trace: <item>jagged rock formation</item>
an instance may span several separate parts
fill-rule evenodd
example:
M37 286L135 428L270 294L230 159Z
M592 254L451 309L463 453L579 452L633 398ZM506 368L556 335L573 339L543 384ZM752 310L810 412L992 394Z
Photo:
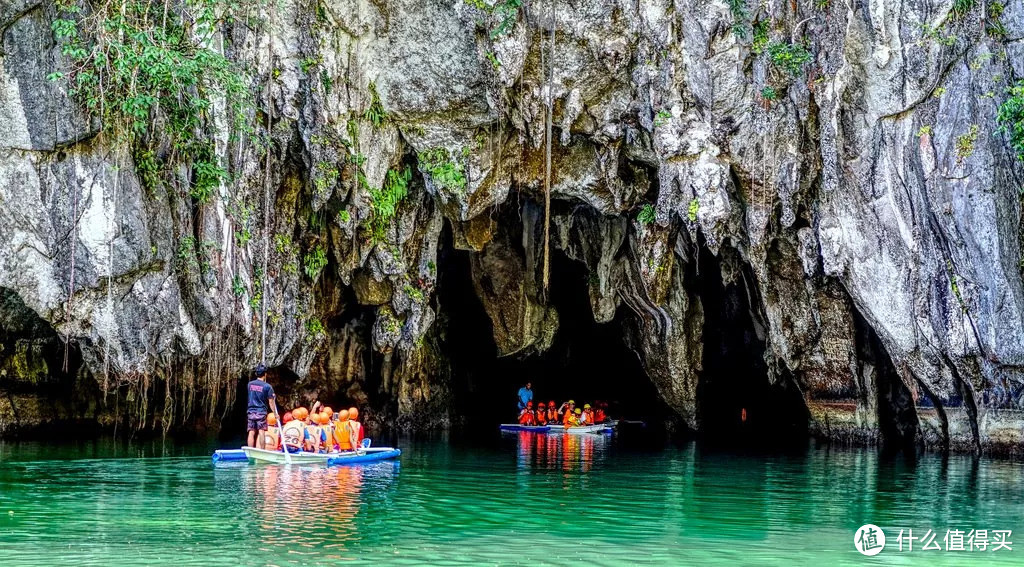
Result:
M229 175L205 204L188 194L196 169L185 162L154 190L138 170L138 157L101 127L50 73L74 74L51 29L56 8L38 0L17 0L0 10L0 287L75 346L84 361L80 377L135 399L150 399L160 410L132 414L138 427L156 427L222 411L240 371L259 359L265 325L267 361L294 374L292 401L338 392L374 407L379 415L424 427L457 419L437 326L438 245L446 225L457 248L472 251L471 273L501 354L523 356L548 348L560 322L556 306L546 304L541 283L546 100L553 100L552 246L586 266L594 320L618 324L664 400L695 430L715 408L700 401L700 385L731 380L710 366L708 326L744 321L768 386L800 393L815 431L825 437L1015 451L1020 447L1024 342L1020 193L1024 169L995 125L1005 86L1024 76L1024 7L937 1L920 3L766 2L542 2L290 0L272 15L252 1L259 26L236 20L223 23L213 47L244 69L256 102L248 114L253 140L235 138L215 112L202 123ZM13 368L25 356L6 348L42 336L5 324L1 369ZM396 215L384 218L376 194L410 167ZM707 309L709 280L746 311ZM0 432L22 422L0 400ZM15 371L21 382L46 372ZM328 262L317 271L317 249Z

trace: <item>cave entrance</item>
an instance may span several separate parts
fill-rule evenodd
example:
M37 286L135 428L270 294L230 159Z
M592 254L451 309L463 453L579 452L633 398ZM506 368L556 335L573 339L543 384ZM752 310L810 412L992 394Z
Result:
M703 306L705 320L703 328L704 343L703 370L697 389L697 411L701 437L714 444L750 446L757 449L804 442L808 435L808 413L803 399L791 376L783 376L773 384L769 381L765 358L764 331L751 309L751 274L745 272L747 266L739 260L731 264L742 266L733 277L723 280L723 267L721 259L711 254L705 245L701 245L699 256L700 274L690 274ZM721 254L729 254L731 250L723 248Z
M609 413L612 417L653 421L663 419L669 411L660 398L637 357L624 343L622 318L628 315L622 309L611 323L595 323L588 296L588 269L581 263L570 259L560 250L552 248L549 302L559 313L559 325L551 347L543 352L518 353L499 357L491 322L473 286L469 252L453 249L450 229L446 226L439 257L439 281L440 325L444 326L442 348L449 355L453 377L455 413L463 417L467 426L490 429L496 424L516 421L516 392L527 380L532 383L535 402L554 400L559 404L573 398L579 407L588 402L603 400L609 403Z

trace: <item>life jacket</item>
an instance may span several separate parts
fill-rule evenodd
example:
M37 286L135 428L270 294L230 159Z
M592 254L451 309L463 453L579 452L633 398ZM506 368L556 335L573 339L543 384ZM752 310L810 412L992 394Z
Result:
M284 441L290 448L299 447L303 445L305 425L301 421L293 420L283 426L283 431Z
M353 450L350 434L351 430L348 419L343 421L339 420L335 424L333 433L334 439L339 448L340 451L349 451Z
M349 420L349 426L352 431L356 433L356 442L357 444L355 448L359 448L361 445L364 438L364 430L361 422L353 420Z
M520 414L518 421L520 425L533 425L533 411L524 409Z
M265 449L272 451L280 451L279 432L275 429L271 429L263 432Z
M575 414L566 411L563 420L563 425L567 427L570 426L578 425L578 421L575 417Z
M581 424L594 424L594 416L592 410L584 410L581 415L582 419L581 420Z
M547 420L545 414L546 412L538 409L535 414L534 420L536 424L541 425L547 425Z
M547 422L559 422L559 417L558 411L556 408L552 408L547 410Z
M594 414L594 419L596 423L602 423L606 421L607 417L603 409L598 408Z

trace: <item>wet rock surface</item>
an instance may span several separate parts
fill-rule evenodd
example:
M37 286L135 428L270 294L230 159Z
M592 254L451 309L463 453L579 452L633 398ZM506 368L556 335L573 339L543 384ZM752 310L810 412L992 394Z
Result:
M1005 33L990 33L994 13L980 3L959 15L950 0L895 5L769 2L735 14L724 1L528 4L508 12L489 2L286 2L265 27L224 26L219 49L246 71L258 100L250 123L271 149L231 139L211 120L219 156L231 174L208 203L198 203L179 187L146 188L132 153L105 132L50 74L70 71L50 28L55 12L41 3L25 0L0 7L0 279L2 324L0 433L40 423L8 402L54 376L53 359L67 340L82 363L73 372L89 408L51 410L66 418L125 420L140 430L219 420L233 403L236 380L263 356L278 371L287 405L334 398L366 404L375 419L423 428L458 422L451 369L439 347L438 258L442 232L449 226L452 247L469 251L474 292L482 302L500 355L526 357L547 350L560 327L558 306L548 303L542 280L547 99L552 101L551 247L587 267L587 292L595 321L618 325L662 400L693 430L705 428L700 384L747 383L718 370L714 326L742 322L766 391L798 392L815 435L858 442L922 443L934 448L1019 452L1022 442L1024 339L1020 196L1024 169L994 121L1006 87L1024 76L1024 6L1008 1L996 19ZM375 230L375 191L408 167L407 192L392 218ZM730 305L710 312L712 284ZM132 409L109 413L113 399Z

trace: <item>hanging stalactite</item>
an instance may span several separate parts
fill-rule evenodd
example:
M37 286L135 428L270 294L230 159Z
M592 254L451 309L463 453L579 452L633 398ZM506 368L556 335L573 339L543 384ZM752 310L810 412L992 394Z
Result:
M554 63L554 43L555 23L554 0L552 0L550 14L550 40L547 58L546 97L545 140L545 171L544 194L544 226L542 292L545 301L547 300L550 276L550 224L552 157L552 134L553 100L552 94L554 73L553 69ZM543 51L543 33L542 35L542 53Z

